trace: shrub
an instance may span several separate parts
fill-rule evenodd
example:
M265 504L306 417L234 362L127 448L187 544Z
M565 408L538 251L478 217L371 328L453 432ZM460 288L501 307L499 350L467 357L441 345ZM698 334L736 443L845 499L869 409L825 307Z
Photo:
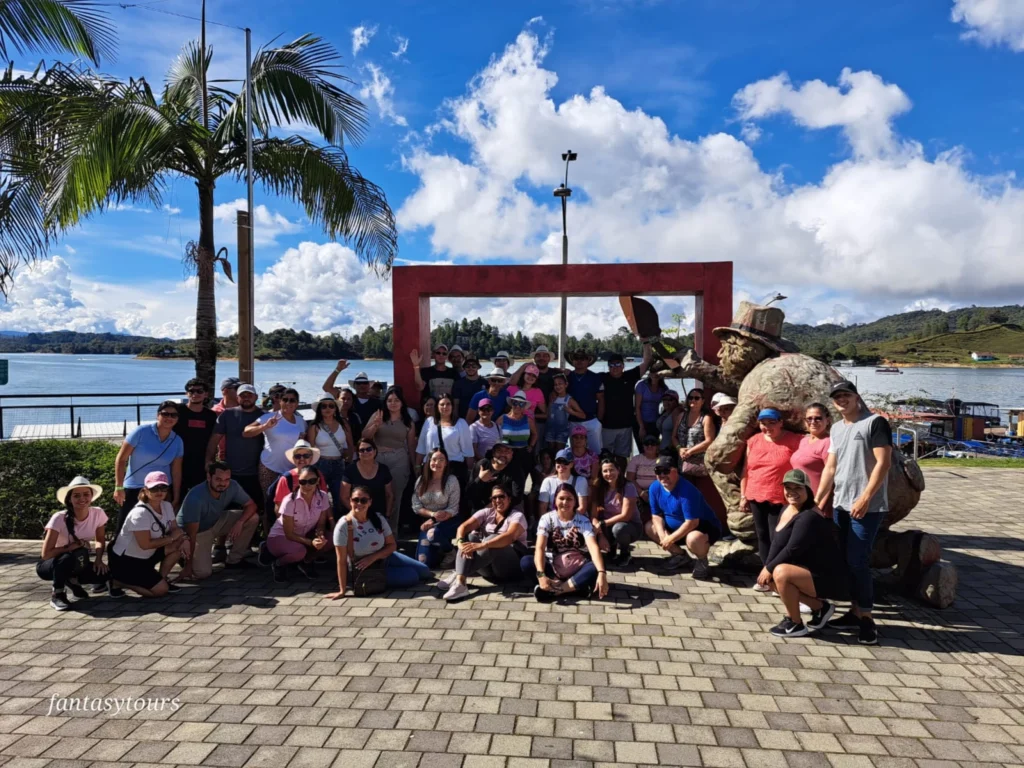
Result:
M119 507L113 502L114 474L114 463L119 446L105 441L56 439L25 442L0 442L0 538L42 539L44 526L51 515L60 509L55 495L58 488L68 483L78 474L103 487L103 494L97 502L114 521Z

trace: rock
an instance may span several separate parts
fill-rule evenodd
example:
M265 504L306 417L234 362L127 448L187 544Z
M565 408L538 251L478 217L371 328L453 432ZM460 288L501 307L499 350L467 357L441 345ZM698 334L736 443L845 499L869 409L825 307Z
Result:
M883 529L877 536L872 556L872 568L896 568L897 574L901 577L917 578L921 572L941 559L941 544L935 536L917 530L898 532L892 532Z
M950 562L938 562L931 565L925 572L919 584L918 591L916 596L925 603L938 608L945 608L950 606L955 600L958 581L958 573L956 567Z
M755 547L742 539L738 538L732 541L719 541L709 550L709 562L717 566L722 566L745 572L756 573L760 572L762 564Z

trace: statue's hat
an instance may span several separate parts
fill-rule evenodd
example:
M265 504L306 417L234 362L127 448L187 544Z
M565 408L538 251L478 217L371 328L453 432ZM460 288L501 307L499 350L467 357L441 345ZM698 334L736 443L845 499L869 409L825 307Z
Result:
M785 315L779 307L758 306L750 302L741 301L731 326L715 328L712 332L720 339L728 335L737 335L757 341L780 353L791 353L799 351L797 345L781 337L781 333Z

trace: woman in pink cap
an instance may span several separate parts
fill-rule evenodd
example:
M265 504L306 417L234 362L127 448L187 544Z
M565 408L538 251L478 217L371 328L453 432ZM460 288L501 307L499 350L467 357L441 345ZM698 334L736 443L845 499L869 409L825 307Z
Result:
M523 367L522 386L510 386L508 390L510 397L521 392L527 399L526 413L531 419L545 421L547 414L546 400L543 392L537 384L539 375L539 370L537 366L531 363Z
M587 428L578 422L570 428L570 449L573 455L575 471L582 477L590 479L596 470L598 459L598 455L588 448L588 435Z
M138 502L129 512L111 549L110 560L111 583L110 597L123 597L125 587L145 597L163 597L170 591L177 591L181 588L169 583L167 577L174 566L181 558L188 556L189 548L184 546L185 534L177 524L172 504L166 500L171 487L170 478L163 472L151 472L145 476Z

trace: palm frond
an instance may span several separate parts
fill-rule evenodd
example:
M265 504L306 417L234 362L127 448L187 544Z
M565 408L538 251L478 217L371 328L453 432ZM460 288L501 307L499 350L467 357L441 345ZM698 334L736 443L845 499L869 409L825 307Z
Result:
M341 148L331 146L320 147L300 137L294 136L281 139L265 139L254 143L254 175L265 187L276 194L289 197L303 206L310 220L321 227L330 238L347 240L361 259L381 275L386 275L390 270L397 251L397 235L394 217L382 190L349 165L347 156ZM244 167L244 144L237 152L234 168L239 175Z
M111 58L114 50L114 27L109 17L94 0L4 0L0 5L0 54L8 58L7 44L21 52L35 50L59 53L66 52L85 57L97 65L103 57Z
M282 127L299 123L311 126L327 141L336 146L342 146L345 141L359 143L365 135L368 124L365 105L340 87L339 83L354 83L341 73L340 55L333 46L316 36L305 35L293 41L275 48L261 48L254 57L252 69L252 84L254 99L254 123L261 136L268 138L271 126ZM245 117L245 94L244 88L222 121L221 128L226 135L235 132Z

